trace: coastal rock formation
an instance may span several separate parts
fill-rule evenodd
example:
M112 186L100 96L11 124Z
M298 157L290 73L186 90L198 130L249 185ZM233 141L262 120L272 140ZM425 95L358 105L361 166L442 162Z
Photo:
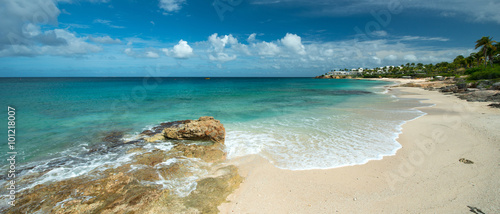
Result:
M500 102L500 95L497 91L491 90L478 90L480 91L475 91L467 93L463 93L458 95L459 98L462 99L472 102Z
M150 137L144 138L149 142L153 142L159 140L169 139L182 140L209 140L218 143L224 143L225 134L225 130L223 126L220 121L216 120L212 117L204 116L206 117L201 117L197 120L190 120L178 121L167 123L163 123L159 126L155 127L151 130L144 131L142 134Z
M122 154L132 155L131 160L115 167L105 166L96 169L84 175L57 181L37 185L18 193L17 205L0 211L4 213L219 213L217 207L226 200L227 196L239 186L242 180L235 166L220 164L226 157L224 150L225 129L221 123L212 117L200 117L199 120L188 120L163 123L152 129L142 133L145 138L128 142L122 140L123 133L113 132L103 138L104 142L112 143L114 149L127 148ZM165 139L177 139L170 149L150 149L159 142L147 142L146 138ZM182 194L175 193L180 188L193 188ZM191 185L193 177L197 184ZM96 150L96 152L105 152L109 150ZM184 183L181 187L177 183Z

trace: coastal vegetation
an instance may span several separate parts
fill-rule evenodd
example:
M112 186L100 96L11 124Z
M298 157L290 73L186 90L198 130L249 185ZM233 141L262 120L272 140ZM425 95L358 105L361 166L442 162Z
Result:
M487 79L498 81L500 78L500 43L493 40L493 38L489 36L485 36L475 41L475 48L479 51L471 53L469 56L458 55L452 62L442 62L434 64L431 63L427 64L411 62L397 66L388 66L372 68L364 68L352 69L349 73L347 68L340 71L333 71L319 77L338 76L344 76L368 78L378 78L382 77L391 78L421 78L441 76L446 77L458 77L467 75L467 81L473 81Z

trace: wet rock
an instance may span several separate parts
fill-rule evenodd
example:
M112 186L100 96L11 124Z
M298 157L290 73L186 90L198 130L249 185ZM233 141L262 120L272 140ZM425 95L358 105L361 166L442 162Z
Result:
M224 168L218 169L226 172L221 176L213 178L206 178L198 182L197 188L187 197L185 203L184 203L186 207L191 207L195 208L203 213L209 214L213 213L214 214L219 213L217 206L224 202L229 194L238 188L243 179L240 176L236 167L231 165Z
M168 153L162 150L154 150L154 151L142 154L134 158L135 162L133 163L138 164L150 166L154 166L160 163L164 162L169 159L173 157L173 156L166 154Z
M121 131L112 131L107 134L107 135L102 138L102 141L106 142L115 143L121 142L122 139L124 135L125 134Z
M177 162L166 166L162 166L157 169L158 173L165 179L173 179L189 177L194 175L192 171L189 169L191 166L180 163Z
M211 117L202 117L194 121L189 120L164 123L149 132L143 132L146 137L154 137L159 134L163 136L167 135L167 128L179 140L170 151L166 151L157 149L150 151L140 147L145 143L139 140L137 144L125 153L132 155L132 160L121 165L107 164L93 170L81 176L42 184L18 193L17 205L0 211L4 213L218 213L217 206L224 202L229 194L240 185L242 179L239 175L235 166L229 166L218 169L214 174L207 175L216 164L208 164L225 160L224 144L225 130L221 123ZM181 197L173 193L176 187L157 185L158 181L172 183L194 178L198 178L195 190L185 197ZM121 133L110 133L109 138L104 137L108 143L123 145ZM43 173L32 177L27 176L20 179L21 183L31 183ZM109 152L107 144L101 144L100 152ZM187 139L200 140L193 143L186 142ZM172 158L176 161L166 162Z
M202 145L188 144L190 145L184 144L178 144L174 147L173 152L177 151L181 153L184 157L191 158L199 158L206 162L210 162L211 163L225 160L226 156L226 154L223 150L223 145L219 143L213 143L210 145Z
M155 168L146 166L136 169L132 170L130 173L133 177L141 181L156 181L160 179L158 172Z
M145 151L145 149L143 148L133 148L129 150L125 153L129 154L132 153L137 153L135 152L141 153Z

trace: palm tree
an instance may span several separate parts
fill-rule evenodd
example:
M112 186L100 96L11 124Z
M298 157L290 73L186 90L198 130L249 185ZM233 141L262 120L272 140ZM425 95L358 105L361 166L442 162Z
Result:
M491 59L492 52L488 51L490 50L496 50L496 47L492 44L497 42L495 41L494 40L493 42L492 37L482 37L482 38L476 41L476 44L475 49L481 47L481 51L483 52L484 60L484 66L486 67L487 63L487 59L489 56L491 61ZM488 55L489 54L491 55Z

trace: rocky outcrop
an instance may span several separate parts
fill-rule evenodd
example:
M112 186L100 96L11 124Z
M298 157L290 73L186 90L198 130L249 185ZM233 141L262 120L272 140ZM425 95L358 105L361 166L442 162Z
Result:
M500 90L500 82L499 82L492 84L493 85L489 88L492 90Z
M459 94L458 96L461 100L462 99L472 102L500 102L500 93L496 92L498 91L490 90L477 90L479 91L474 91L466 93Z
M104 170L97 169L85 175L54 182L42 184L18 193L17 206L0 211L4 213L170 213L219 213L217 207L226 200L227 196L239 186L242 180L235 166L220 164L226 157L224 150L225 129L221 123L212 117L201 117L197 120L188 120L163 123L152 129L142 133L144 138L128 142L121 142L123 133L113 132L102 138L103 142L107 142L119 149L121 145L128 149L124 153L132 156L130 161L116 167L110 167ZM152 138L157 139L173 139L178 140L170 150L146 149L145 145L158 143L145 141ZM197 178L194 190L183 195L173 194L178 190L174 183L185 182L193 177ZM96 152L105 152L109 150L100 150Z
M151 142L167 139L182 140L203 140L212 141L218 143L224 143L225 135L225 130L223 126L220 121L216 120L212 117L204 116L206 117L201 117L197 120L190 120L178 121L167 123L163 123L159 126L155 127L151 130L143 131L145 132L141 133L149 137L144 139Z

